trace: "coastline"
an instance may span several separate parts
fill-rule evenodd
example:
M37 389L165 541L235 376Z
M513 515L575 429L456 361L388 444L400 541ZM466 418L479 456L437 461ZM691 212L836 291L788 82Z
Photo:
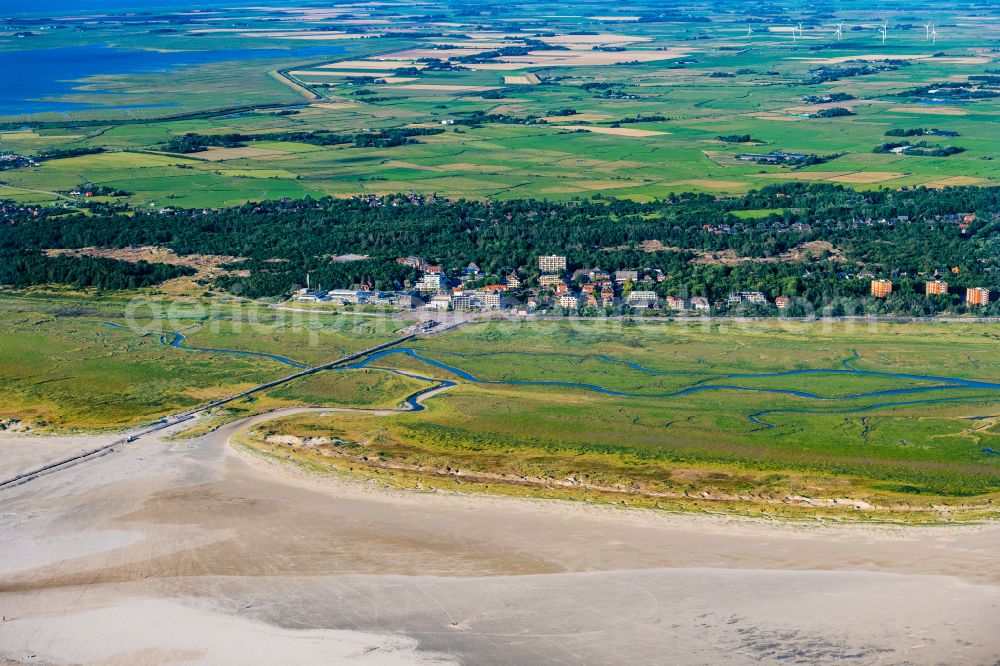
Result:
M8 620L0 624L0 655L17 662L32 654L55 663L119 659L146 664L181 658L219 662L239 656L268 660L262 640L290 655L288 663L306 663L315 658L367 659L373 663L570 662L565 650L607 663L629 650L639 662L778 662L795 653L812 654L814 662L859 663L964 659L965 663L987 663L1000 656L1000 646L992 638L990 609L1000 602L1000 529L992 525L917 527L796 523L623 509L604 505L445 493L414 493L301 473L282 465L254 461L228 446L231 435L284 413L258 415L190 440L169 440L170 431L120 447L111 454L4 491L5 511L0 527L0 553L19 543L18 557L0 557L0 599Z

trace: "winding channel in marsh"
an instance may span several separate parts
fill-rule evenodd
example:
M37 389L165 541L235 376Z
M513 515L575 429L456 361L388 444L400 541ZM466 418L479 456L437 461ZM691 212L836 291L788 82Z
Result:
M828 403L959 390L982 390L995 393L1000 400L1000 383L933 375L861 370L851 364L860 358L856 351L837 368L810 368L773 372L747 373L655 370L633 362L604 355L584 355L567 353L507 352L486 353L481 355L563 356L619 364L650 375L701 377L693 385L674 391L656 394L633 393L611 389L597 384L541 380L496 380L482 379L465 370L424 355L412 347L396 347L381 350L355 362L331 369L338 370L369 368L392 372L418 380L433 383L431 387L416 392L403 399L410 412L425 409L418 399L457 385L454 381L434 378L392 368L375 365L381 359L400 354L451 374L467 382L486 385L539 386L586 390L610 396L636 398L673 398L708 391L736 391L789 396ZM716 382L727 379L778 378L803 375L835 375L933 382L930 386L918 386L859 393L833 397L792 389L752 387ZM748 415L748 420L764 429L776 426L764 420L768 415L784 413L815 414L848 414L890 407L982 400L982 395L928 398L903 401L886 401L832 410L783 408L758 411ZM266 358L298 368L310 367L286 357L259 352L198 347L187 345L182 334L174 333L172 338L161 336L161 343L182 350L236 354ZM442 352L462 358L466 356L455 352Z
M161 335L160 340L161 344L180 349L191 351L209 352L261 357L269 359L300 369L306 369L311 366L282 356L266 353L241 350L235 350L216 348L210 348L191 346L185 343L186 337L182 334L178 332L174 332L169 340L166 335Z
M761 373L718 373L687 371L661 371L647 368L636 363L602 355L595 357L602 361L621 364L652 375L680 375L735 379L784 377L810 374L860 376L938 382L934 385L877 391L833 397L824 396L813 393L788 389L747 387L727 384L698 384L672 392L657 394L641 394L618 391L594 384L540 380L530 381L490 380L482 379L462 369L422 355L414 348L403 347L382 350L357 362L343 366L343 370L370 367L396 372L400 372L390 368L371 365L378 360L394 354L402 354L455 375L468 382L480 384L542 386L583 389L618 397L672 398L705 391L730 390L793 396L812 400L832 402L961 389L975 389L995 391L1000 398L1000 383L989 382L931 375L869 371L853 368L848 364L858 358L857 354L843 362L844 368L820 368ZM784 409L762 410L747 416L750 421L765 428L776 427L762 419L767 415L781 413L825 414L863 412L885 407L954 402L975 399L972 397L947 397L906 401L884 402L837 410ZM441 381L409 373L399 373L418 379L435 382ZM582 355L558 354L564 356L588 357ZM504 352L515 355L521 352Z

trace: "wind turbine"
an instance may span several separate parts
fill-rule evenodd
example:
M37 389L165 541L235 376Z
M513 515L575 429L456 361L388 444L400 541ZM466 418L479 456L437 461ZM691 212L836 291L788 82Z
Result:
M878 29L880 29L882 36L882 43L884 46L886 41L887 35L887 31L888 27L887 25L887 21Z
M936 29L932 24L931 29L930 36L932 40L932 45L936 45L936 41L937 35Z
M754 31L753 32L752 26L748 26L747 29L746 37L749 39L752 35Z
M840 42L842 38L842 29L844 24L843 23L839 23L835 31L835 36L838 42Z
M925 27L925 40L929 40L930 38L931 23L926 23L924 27Z
M798 32L799 38L802 38L803 34L803 26L802 22L799 22L797 26L798 28Z

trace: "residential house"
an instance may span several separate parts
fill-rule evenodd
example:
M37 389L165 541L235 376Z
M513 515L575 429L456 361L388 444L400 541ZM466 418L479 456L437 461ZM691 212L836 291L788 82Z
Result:
M783 296L778 296L775 300L775 304L778 309L781 310L787 309L791 303L791 299L787 296L781 295Z
M692 297L690 300L690 305L693 310L700 311L709 311L711 308L710 304L707 298L703 297Z
M424 270L427 264L421 257L415 256L407 256L409 257L400 258L396 260L398 263L420 270Z
M597 283L609 280L611 280L611 274L606 271L602 270L598 268L593 270L589 273L589 277L591 281Z
M632 270L619 270L615 272L614 279L616 283L623 284L630 281L634 283L638 281L639 276L638 271Z
M615 297L614 292L611 286L606 284L602 286L600 294L600 303L602 307L610 307L614 305L614 299Z
M688 304L685 299L677 296L670 295L666 297L666 305L671 310L678 311L682 311L686 309Z

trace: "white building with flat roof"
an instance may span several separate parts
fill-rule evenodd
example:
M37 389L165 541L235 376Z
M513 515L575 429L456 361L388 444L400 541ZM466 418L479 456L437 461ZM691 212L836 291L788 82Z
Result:
M567 266L567 260L565 256L549 255L542 255L538 260L539 270L544 273L558 273L566 270Z
M630 307L645 308L651 308L656 306L658 302L657 294L652 291L645 291L635 290L630 292L627 298L627 303Z
M576 309L579 307L580 303L579 295L574 293L566 293L559 297L559 307L566 309Z
M473 293L480 300L485 308L496 309L500 308L501 304L501 292L494 290L478 290Z
M735 292L729 295L728 300L730 304L740 303L763 304L768 303L767 298L763 293L754 291L755 292Z
M445 294L439 294L431 297L425 307L429 309L440 311L446 311L452 306L452 299L451 295Z
M440 273L424 273L414 287L416 290L423 292L434 292L439 290L445 285L444 276Z

